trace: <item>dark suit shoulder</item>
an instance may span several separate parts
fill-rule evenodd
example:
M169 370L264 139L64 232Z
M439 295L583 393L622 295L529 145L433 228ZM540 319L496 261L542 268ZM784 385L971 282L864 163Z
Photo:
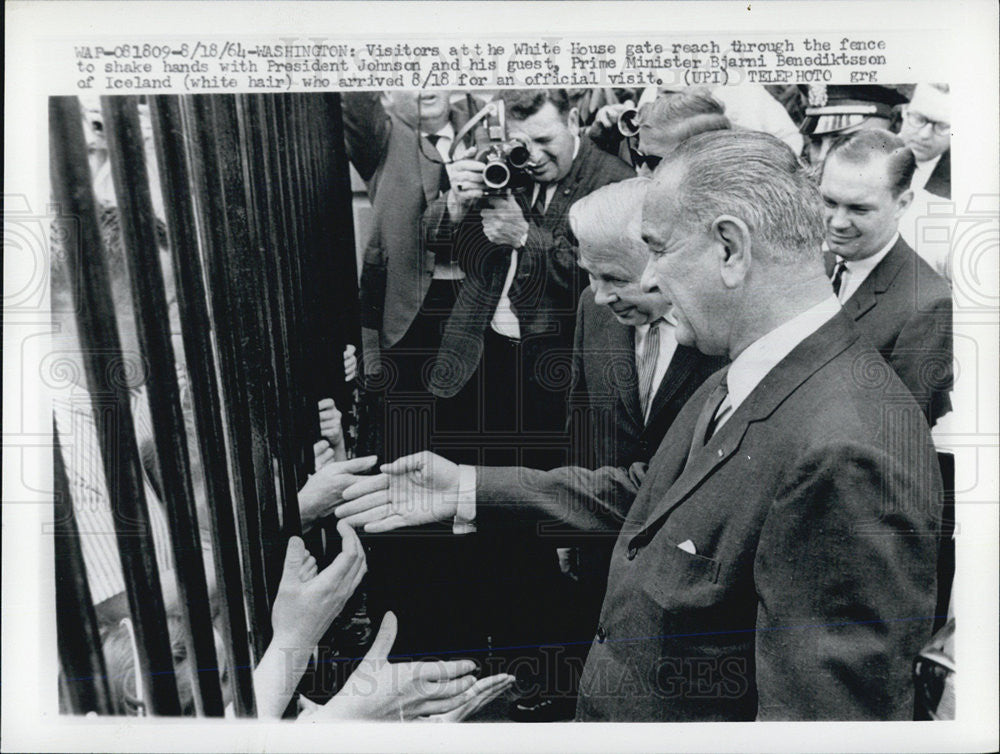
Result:
M824 365L797 390L789 414L789 431L797 434L799 443L805 447L839 442L882 446L885 442L885 423L891 413L917 413L921 410L915 401L908 399L909 391L897 374L875 347L863 339L859 339ZM913 432L929 441L929 433L921 421Z
M916 307L921 309L941 299L950 300L952 294L949 282L937 272L900 237L890 253L873 271L874 278L884 265L896 267L897 271L892 279L891 286L901 290L911 299ZM910 290L904 286L911 286Z
M594 188L607 184L635 177L635 170L622 160L601 150L587 138L581 138L579 151L576 162L578 167L577 180L586 183L594 182Z

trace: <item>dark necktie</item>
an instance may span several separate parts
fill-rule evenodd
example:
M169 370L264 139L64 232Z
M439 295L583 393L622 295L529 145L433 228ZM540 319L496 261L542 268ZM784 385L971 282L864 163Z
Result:
M846 269L846 264L844 260L839 260L834 267L833 273L831 278L833 290L835 294L839 299L840 290L843 276Z
M690 464L693 456L703 448L714 432L720 420L727 416L732 407L719 409L728 396L727 373L724 373L721 381L708 397L696 422L686 466Z
M651 323L647 332L637 366L640 392L640 404L644 420L648 413L650 402L652 398L655 372L659 354L659 343L660 335L659 326L662 320Z
M540 219L544 217L546 208L546 197L548 186L545 184L538 184L538 190L537 195L531 209L532 214L540 220Z
M440 164L439 192L446 193L450 190L450 181L444 164ZM441 134L436 133L434 134L427 134L426 138L437 151L437 143L443 138L446 138Z

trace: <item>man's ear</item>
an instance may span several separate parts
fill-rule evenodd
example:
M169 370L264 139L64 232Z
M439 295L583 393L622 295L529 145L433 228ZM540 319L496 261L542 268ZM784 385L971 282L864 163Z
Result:
M721 215L713 221L710 232L716 245L721 274L724 285L728 288L737 288L742 284L749 271L751 263L751 235L748 227L743 220L729 215Z
M579 108L574 106L570 108L567 114L566 119L567 126L572 133L577 133L580 128L580 113Z
M898 221L911 205L914 198L914 193L912 189L908 189L900 194L900 195L896 200L896 209L894 213L895 219Z

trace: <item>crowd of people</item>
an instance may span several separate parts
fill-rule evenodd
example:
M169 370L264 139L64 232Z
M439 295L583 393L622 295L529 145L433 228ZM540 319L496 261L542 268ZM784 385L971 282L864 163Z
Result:
M485 99L441 91L343 94L347 156L367 186L373 214L360 277L361 360L345 351L345 371L362 384L370 444L349 459L334 401L321 401L315 472L298 495L304 528L336 517L342 553L321 572L299 538L290 539L272 618L274 639L254 672L258 715L282 717L316 643L356 590L364 591L367 614L383 623L363 662L329 703L298 700L298 719L466 719L504 693L512 720L696 721L774 719L913 719L913 663L935 626L943 487L931 430L949 413L953 378L949 260L922 255L915 230L929 201L950 198L948 86L924 83L913 87L689 88L610 93L593 112L584 93L561 90L503 90L504 142L525 147L527 182L499 190L485 182L482 144L461 138ZM130 680L134 662L120 576L101 576L116 554L104 538L101 551L83 542L111 676ZM78 462L73 507L92 512L103 493ZM167 604L176 601L167 547L157 547ZM117 691L123 713L143 697L133 682ZM154 538L167 536L162 513L153 513ZM63 406L60 433L79 422Z

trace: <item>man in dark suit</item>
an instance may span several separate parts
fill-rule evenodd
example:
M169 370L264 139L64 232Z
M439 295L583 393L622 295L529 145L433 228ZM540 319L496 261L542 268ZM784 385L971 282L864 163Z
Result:
M588 275L591 285L583 292L577 312L573 357L573 377L569 424L575 464L588 467L627 466L637 461L648 461L685 402L709 375L724 365L725 359L703 355L693 347L677 344L669 301L657 287L644 291L639 283L649 255L641 236L641 209L649 182L639 177L605 187L574 203L568 221L579 241L580 266Z
M365 248L360 285L361 320L365 349L364 372L373 376L386 369L407 388L419 390L419 365L410 360L434 357L442 328L463 275L451 257L440 258L424 242L421 221L425 209L450 188L445 162L456 133L468 118L464 107L451 107L449 91L432 92L348 93L344 95L345 136L349 158L368 187L373 209L372 231ZM426 442L394 448L390 455L423 447ZM401 359L401 363L384 364L380 356L391 362Z
M879 351L913 395L932 425L951 409L952 361L951 288L899 235L898 224L914 197L910 185L914 169L914 155L900 138L884 130L866 130L847 135L834 142L823 166L820 188L825 204L826 242L831 253L826 260L836 295L859 329Z
M643 278L646 287L658 286L672 300L678 342L733 359L730 366L712 376L683 408L648 466L593 471L468 468L425 453L400 460L348 489L338 515L374 531L454 516L485 528L557 521L590 531L620 528L602 612L581 683L577 719L598 720L910 719L912 712L911 662L932 629L935 578L935 537L942 489L928 429L898 379L842 312L824 277L820 249L823 233L820 197L790 149L764 133L719 131L692 137L666 159L643 206L643 234L652 255ZM882 368L879 380L866 379L871 365Z

